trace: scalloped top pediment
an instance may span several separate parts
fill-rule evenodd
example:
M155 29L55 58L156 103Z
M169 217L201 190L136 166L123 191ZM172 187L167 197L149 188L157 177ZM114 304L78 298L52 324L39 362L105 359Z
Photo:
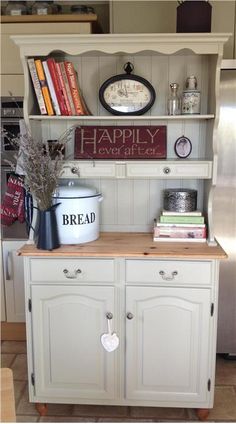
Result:
M229 39L230 34L211 33L167 34L97 34L85 35L81 34L51 35L28 35L11 36L12 40L20 47L21 55L26 56L35 55L39 56L47 55L54 51L62 51L71 55L75 55L92 52L98 52L106 54L131 54L149 51L161 54L173 54L187 50L197 54L223 54L223 44Z

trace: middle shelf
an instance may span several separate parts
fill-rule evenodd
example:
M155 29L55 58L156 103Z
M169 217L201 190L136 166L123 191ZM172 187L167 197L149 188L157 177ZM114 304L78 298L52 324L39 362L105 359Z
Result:
M95 121L93 120L100 121L135 121L133 122L142 121L156 121L154 120L161 121L165 120L172 121L188 121L192 120L196 121L203 120L210 120L215 118L215 114L205 114L203 115L177 115L173 116L167 115L153 115L131 116L127 116L95 115L67 116L59 116L37 115L29 115L29 120L49 120L56 121L54 120L83 121Z

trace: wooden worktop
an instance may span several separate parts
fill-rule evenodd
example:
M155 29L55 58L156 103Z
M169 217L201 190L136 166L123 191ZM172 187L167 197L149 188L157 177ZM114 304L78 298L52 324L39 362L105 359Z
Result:
M5 15L1 16L1 22L4 23L36 23L41 22L39 23L56 22L93 22L97 21L97 15L93 13L87 13L83 14L58 14L40 15L34 14L36 15L15 15L17 16L9 15Z
M228 256L219 245L209 247L207 243L191 242L153 242L151 233L108 233L101 233L100 237L95 241L83 244L63 245L59 248L52 251L38 250L34 244L25 244L17 253L22 256L36 256L59 257L78 256L82 257L86 256L93 257L142 257L165 258L194 259L223 259Z

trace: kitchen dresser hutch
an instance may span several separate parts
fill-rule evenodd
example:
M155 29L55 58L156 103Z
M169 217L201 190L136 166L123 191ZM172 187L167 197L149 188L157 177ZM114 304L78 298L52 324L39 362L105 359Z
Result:
M213 404L216 340L219 260L227 256L215 240L212 211L213 195L217 172L217 136L220 65L227 34L117 34L101 35L16 36L12 38L19 47L24 70L25 86L24 117L34 136L53 140L71 125L167 125L167 160L118 160L97 161L92 159L81 161L71 160L70 154L73 150L73 141L67 146L67 156L61 178L77 178L98 188L104 196L101 213L101 236L97 241L83 245L63 246L52 252L39 251L30 243L19 251L24 256L25 274L29 384L30 400L37 403L42 414L47 412L44 404L52 402L99 404L188 407L197 408L199 418L204 418ZM46 57L50 55L74 61L85 99L93 115L80 117L51 117L39 115L27 67L27 57ZM152 224L162 208L163 188L194 187L198 192L198 208L204 211L208 226L208 238L206 243L156 243L152 241ZM121 73L127 60L134 64L135 72L149 80L158 94L155 103L149 112L141 116L110 116L99 103L98 91L101 84L110 76ZM197 78L202 95L200 115L168 116L165 110L170 82L178 82L183 88L186 77L194 74ZM111 354L105 351L100 341L101 334L106 333L108 318L120 341L119 347ZM193 147L190 159L181 160L176 158L174 151L175 140L183 134L191 139Z

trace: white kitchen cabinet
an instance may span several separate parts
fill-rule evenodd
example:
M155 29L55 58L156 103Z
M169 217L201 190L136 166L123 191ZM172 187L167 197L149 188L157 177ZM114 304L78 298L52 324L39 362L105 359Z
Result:
M210 289L165 287L150 287L146 285L142 287L126 287L126 309L128 317L126 327L126 393L127 399L145 401L149 400L166 403L173 402L177 405L183 402L206 402L209 376L208 363L209 335L211 318L210 313Z
M26 245L19 251L24 257L27 308L26 315L27 328L29 391L30 401L36 403L39 411L47 403L59 403L190 407L200 410L212 408L214 396L214 388L219 259L226 257L220 246L210 247L204 244L173 243L170 254L170 244L152 242L150 234L104 233L99 240L87 244L63 246L50 252L41 251L33 245ZM107 314L112 314L111 329L119 338L119 347L112 352L106 352L101 343L101 335L108 332Z
M33 22L34 16L27 15L27 22L21 21L25 18L21 16L12 17L8 16L3 16L3 21L1 25L1 78L2 96L9 96L9 92L14 96L24 96L24 81L23 70L19 50L11 39L11 36L17 34L25 35L36 34L54 34L83 33L88 34L92 32L92 26L91 22ZM42 21L48 16L41 17Z
M25 322L25 308L24 285L24 275L23 262L22 258L18 256L17 251L24 245L25 241L23 240L19 241L13 240L2 240L3 267L4 283L5 293L6 320L6 322Z
M31 287L32 317L32 335L35 388L35 396L39 401L41 397L45 401L67 401L76 403L76 399L94 401L115 399L117 391L115 373L116 354L112 355L107 354L101 345L100 338L102 333L107 333L107 313L112 313L116 323L116 313L114 299L114 287L75 285L44 285L36 284Z

